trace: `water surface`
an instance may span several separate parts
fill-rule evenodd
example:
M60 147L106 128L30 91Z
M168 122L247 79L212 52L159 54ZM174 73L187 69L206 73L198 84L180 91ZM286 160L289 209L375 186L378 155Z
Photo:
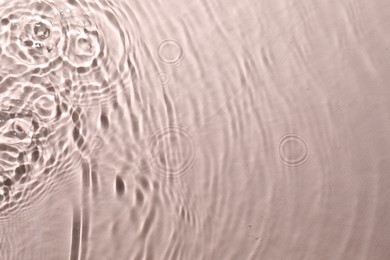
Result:
M0 259L9 260L160 259L164 260L311 259L367 259L384 260L390 258L390 209L389 205L390 163L390 92L387 86L389 62L389 5L384 1L347 0L338 2L292 1L118 1L0 0Z

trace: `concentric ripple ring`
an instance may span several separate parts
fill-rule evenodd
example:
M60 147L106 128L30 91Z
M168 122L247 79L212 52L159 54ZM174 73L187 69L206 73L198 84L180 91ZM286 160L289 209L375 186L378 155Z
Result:
M150 139L150 143L148 148L150 161L152 168L158 172L161 176L171 178L178 178L189 172L194 165L196 160L196 144L192 135L189 131L176 125L170 125L161 129L160 129L153 134Z
M3 2L0 6L0 15L2 19L2 25L0 28L0 42L4 51L3 55L13 59L18 63L30 66L37 66L39 67L46 66L52 61L60 56L61 50L64 43L63 31L60 13L52 3L45 1L22 1L9 1Z
M309 158L309 149L308 145L304 139L300 136L296 134L292 133L287 133L281 137L278 143L278 148L277 152L282 163L290 167L297 167L301 166L307 162Z

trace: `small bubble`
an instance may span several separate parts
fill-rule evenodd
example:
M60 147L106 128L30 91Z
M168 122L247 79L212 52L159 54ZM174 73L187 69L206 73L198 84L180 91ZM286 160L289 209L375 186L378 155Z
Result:
M158 76L159 80L161 84L165 84L169 82L169 79L167 74L165 73L160 73Z
M182 47L179 43L178 41L171 39L166 39L161 42L158 46L158 54L161 61L167 64L172 65L178 65L184 57L184 53Z

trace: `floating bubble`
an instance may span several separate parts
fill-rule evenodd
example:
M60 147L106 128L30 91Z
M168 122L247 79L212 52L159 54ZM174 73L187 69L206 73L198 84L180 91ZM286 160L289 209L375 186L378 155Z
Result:
M183 48L182 47L178 41L171 39L166 39L161 42L158 46L158 55L161 61L169 65L179 65L182 60L184 56Z
M167 84L169 82L169 78L167 74L165 73L159 73L158 77L161 84Z
M291 167L296 167L301 166L306 163L309 158L309 149L307 144L305 140L300 136L292 133L289 133L282 136L279 141L278 146L278 153L279 157L284 164Z

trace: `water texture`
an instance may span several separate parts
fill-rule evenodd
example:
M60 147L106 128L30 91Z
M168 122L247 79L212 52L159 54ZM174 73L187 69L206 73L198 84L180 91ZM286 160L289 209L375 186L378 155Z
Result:
M8 1L0 0L0 260L11 260L142 260L260 260L330 260L390 260L390 91L388 87L390 6L384 0L370 1L349 0L343 1L198 1L18 0Z

